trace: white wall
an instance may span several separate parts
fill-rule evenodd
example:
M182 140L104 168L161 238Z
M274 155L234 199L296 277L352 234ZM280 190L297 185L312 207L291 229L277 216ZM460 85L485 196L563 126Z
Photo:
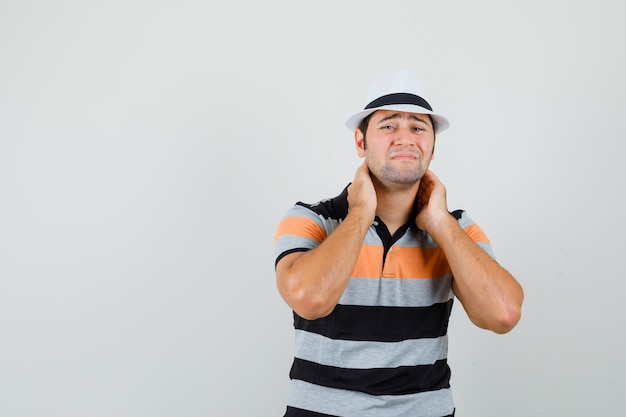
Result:
M500 262L516 275L526 290L523 320L512 333L500 337L472 327L458 304L453 314L450 355L458 416L580 416L616 414L624 387L623 253L626 108L624 5L621 1L394 1L242 2L170 1L11 1L0 2L0 416L279 416L284 411L292 349L291 314L274 289L272 237L276 223L295 200L313 201L339 193L359 163L344 119L361 106L368 81L382 72L404 66L420 72L433 98L432 104L452 120L452 128L440 136L432 168L448 186L450 208L464 208L489 234Z

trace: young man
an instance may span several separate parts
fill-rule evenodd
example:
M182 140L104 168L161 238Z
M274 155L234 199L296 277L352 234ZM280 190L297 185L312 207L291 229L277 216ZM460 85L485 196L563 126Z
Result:
M366 107L348 120L347 127L353 131L357 154L365 160L355 173L354 180L337 197L312 204L297 203L279 224L276 235L276 274L278 291L293 311L296 337L295 356L290 375L292 383L285 417L320 417L453 416L455 411L449 384L450 370L447 364L447 326L454 298L460 301L472 322L478 326L499 333L509 332L520 319L523 291L517 280L494 260L488 239L479 227L461 209L450 213L447 207L445 187L428 168L433 156L436 136L448 127L448 119L434 112L426 99L419 79L411 71L399 70L377 79L370 87Z

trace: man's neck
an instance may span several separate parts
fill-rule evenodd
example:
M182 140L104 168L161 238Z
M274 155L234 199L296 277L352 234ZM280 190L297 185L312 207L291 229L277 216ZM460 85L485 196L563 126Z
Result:
M376 215L384 222L392 235L403 225L410 219L414 206L419 183L407 189L401 189L391 190L385 187L380 186L376 187L377 201Z

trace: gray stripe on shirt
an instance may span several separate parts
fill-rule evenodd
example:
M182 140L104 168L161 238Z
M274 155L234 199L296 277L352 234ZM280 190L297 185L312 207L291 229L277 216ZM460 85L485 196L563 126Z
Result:
M293 379L287 405L315 412L348 417L381 417L404 416L440 416L453 414L454 406L450 388L420 393L404 395L392 395L374 396L360 392L324 387Z
M429 365L447 358L448 343L447 336L437 338L410 340L395 343L383 342L336 340L321 335L300 330L295 331L295 357L324 365L346 368L361 369L384 368L393 368L401 366Z
M448 301L454 296L451 290L452 276L450 275L440 278L401 279L397 278L352 278L341 296L339 304L348 305L385 306L406 307L423 307Z

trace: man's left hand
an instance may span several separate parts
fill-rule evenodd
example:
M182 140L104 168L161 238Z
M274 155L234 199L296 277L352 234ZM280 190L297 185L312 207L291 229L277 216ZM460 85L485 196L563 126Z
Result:
M419 228L428 232L432 235L437 227L442 221L449 218L449 214L447 206L446 190L444 185L432 171L428 170L421 179L418 192L418 214L416 218L416 223Z

